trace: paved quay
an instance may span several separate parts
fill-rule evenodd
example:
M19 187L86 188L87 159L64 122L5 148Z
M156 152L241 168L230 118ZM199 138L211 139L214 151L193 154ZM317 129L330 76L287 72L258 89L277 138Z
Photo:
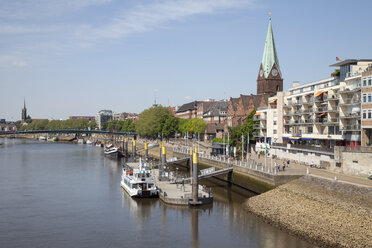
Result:
M189 202L192 198L192 188L191 184L186 183L182 185L183 184L177 184L172 181L159 181L158 173L160 172L156 169L152 171L155 175L156 185L159 189L159 197L164 203L176 205L189 205ZM209 193L199 189L198 194L199 200L204 204L213 203L213 196L209 194Z

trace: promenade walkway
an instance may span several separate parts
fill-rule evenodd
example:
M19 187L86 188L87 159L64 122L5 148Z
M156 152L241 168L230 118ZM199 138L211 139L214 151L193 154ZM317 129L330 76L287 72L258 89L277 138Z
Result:
M311 168L302 164L299 164L294 162L290 162L290 168L286 167L284 172L280 170L279 174L286 174L301 173L306 174L308 168L311 175L323 178L334 180L336 176L338 181L355 184L370 187L372 187L372 180L368 180L366 176L356 176L339 173L317 168ZM262 155L259 159L256 154L251 154L251 158L258 162L264 163L265 159ZM281 165L286 161L278 159L273 159L273 165L275 161ZM270 165L271 163L271 158L266 158L266 163Z

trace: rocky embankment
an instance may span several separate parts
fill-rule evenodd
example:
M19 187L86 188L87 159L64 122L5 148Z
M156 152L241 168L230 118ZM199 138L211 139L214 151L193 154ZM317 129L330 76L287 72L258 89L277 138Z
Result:
M284 185L265 193L248 199L244 204L245 208L249 211L261 217L266 221L286 230L307 240L317 245L324 247L372 247L372 188L331 181L326 179L307 176Z

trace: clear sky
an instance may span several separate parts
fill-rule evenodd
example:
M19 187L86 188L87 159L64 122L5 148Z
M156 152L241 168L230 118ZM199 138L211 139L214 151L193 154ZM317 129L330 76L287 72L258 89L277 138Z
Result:
M371 0L337 1L217 0L5 0L0 0L0 117L9 120L20 120L24 96L31 118L66 118L71 115L95 115L100 109L111 109L116 112L140 112L154 103L155 92L159 104L166 105L178 105L194 100L202 100L207 98L222 99L256 92L256 81L264 47L268 24L268 13L272 11L272 25L286 91L295 80L305 83L328 77L333 70L329 65L335 63L336 55L342 59L355 58L372 58L372 38L370 13L372 5Z

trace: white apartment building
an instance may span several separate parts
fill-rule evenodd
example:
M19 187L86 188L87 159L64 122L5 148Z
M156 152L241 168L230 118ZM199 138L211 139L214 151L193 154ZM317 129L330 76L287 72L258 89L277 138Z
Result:
M372 64L372 60L346 60L331 66L341 68L334 73L332 77L302 85L298 83L294 83L293 87L287 92L278 92L277 96L273 97L269 99L269 105L263 109L258 109L255 119L260 121L256 127L258 131L256 135L258 142L262 142L262 137L267 137L268 143L272 138L274 143L279 143L320 147L332 149L335 146L342 146L359 147L361 143L361 91L362 73L366 71ZM364 93L363 98L372 102L372 86L371 93ZM366 115L368 118L368 110L365 110ZM368 75L365 83L368 85ZM370 112L372 112L372 103L371 108ZM368 128L372 128L371 124Z
M98 112L96 116L96 122L99 129L102 129L102 125L106 122L113 119L114 115L112 110L102 110Z
M254 125L254 129L257 129L257 131L254 135L256 138L256 148L261 149L258 147L264 148L264 142L265 136L267 144L275 143L278 142L279 136L278 128L283 126L279 124L278 117L278 113L277 102L278 98L276 96L269 98L269 102L268 106L264 107L258 108L254 117L254 120L260 121L258 124Z

